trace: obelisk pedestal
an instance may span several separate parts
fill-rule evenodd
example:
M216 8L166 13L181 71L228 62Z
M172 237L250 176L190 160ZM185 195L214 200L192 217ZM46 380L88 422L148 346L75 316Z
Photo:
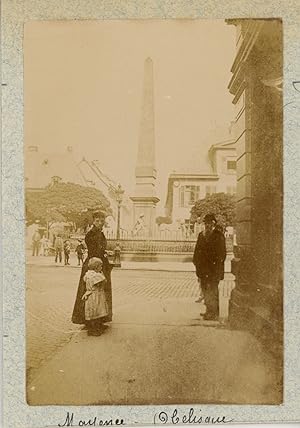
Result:
M137 162L135 172L136 182L134 195L130 198L133 202L133 232L137 233L141 236L153 236L155 229L156 205L159 199L156 195L155 188L156 175L155 160L155 131L154 108L153 83L153 63L151 58L146 58L144 68L144 84L143 89L142 112L141 116Z

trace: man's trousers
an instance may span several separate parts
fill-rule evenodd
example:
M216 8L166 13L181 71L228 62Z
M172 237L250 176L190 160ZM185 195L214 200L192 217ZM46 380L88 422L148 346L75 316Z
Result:
M218 288L219 280L209 278L204 276L205 277L201 277L201 284L204 296L206 308L207 309L206 314L207 316L216 317L219 315L219 303Z

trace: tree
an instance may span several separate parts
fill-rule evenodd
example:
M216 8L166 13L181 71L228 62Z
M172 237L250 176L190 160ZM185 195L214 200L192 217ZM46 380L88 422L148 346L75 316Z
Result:
M162 224L170 224L172 223L172 219L170 217L162 216L158 216L155 221L156 221L156 223L159 227Z
M207 213L213 213L216 217L219 224L224 227L229 226L235 226L235 221L236 199L234 195L223 193L216 193L206 197L205 199L198 200L195 204L191 209L191 223L195 223L195 222L199 216L202 220Z
M37 219L43 224L63 221L72 223L75 229L79 227L84 227L86 224L91 222L92 211L99 210L106 212L107 214L111 214L110 203L100 190L94 188L82 186L77 184L59 182L48 186L40 191L26 191L25 197L26 209L26 218L29 224L34 223Z

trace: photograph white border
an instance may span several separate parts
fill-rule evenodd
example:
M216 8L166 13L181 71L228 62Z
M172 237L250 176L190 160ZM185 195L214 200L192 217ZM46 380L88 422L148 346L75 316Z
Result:
M194 407L196 412L210 416L225 416L237 423L295 422L300 420L300 372L299 367L300 327L300 269L299 265L300 243L299 199L300 165L299 133L300 127L300 83L296 88L293 82L300 81L300 12L298 0L267 1L255 0L204 0L168 0L18 0L2 0L2 171L3 267L3 406L4 426L34 428L57 426L64 421L67 412L73 412L81 419L87 420L95 416L101 419L124 419L126 425L150 425L154 423L154 415L161 411L171 412L175 407L182 414ZM42 407L28 406L25 397L25 247L23 137L23 39L24 23L33 20L175 19L224 19L235 18L282 18L284 34L284 314L285 325L284 404L277 406L238 405L118 406L46 406Z

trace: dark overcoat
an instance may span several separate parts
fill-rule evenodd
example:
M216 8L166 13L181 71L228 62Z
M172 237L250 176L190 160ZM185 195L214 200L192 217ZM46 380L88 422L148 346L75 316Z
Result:
M107 244L106 238L102 231L94 225L91 230L86 235L85 240L89 254L83 264L74 307L72 317L72 322L76 324L83 324L86 322L85 317L85 301L81 300L87 288L83 279L85 274L88 270L88 263L90 258L95 257L100 258L103 263L103 273L106 279L105 291L109 312L108 316L103 318L102 322L108 322L112 320L112 297L111 274L112 266L109 262L106 252Z
M209 234L204 234L204 232L199 233L194 252L193 261L196 268L196 273L199 278L214 282L219 281L224 278L224 264L226 256L226 251L225 238L222 232L216 229L215 229Z

